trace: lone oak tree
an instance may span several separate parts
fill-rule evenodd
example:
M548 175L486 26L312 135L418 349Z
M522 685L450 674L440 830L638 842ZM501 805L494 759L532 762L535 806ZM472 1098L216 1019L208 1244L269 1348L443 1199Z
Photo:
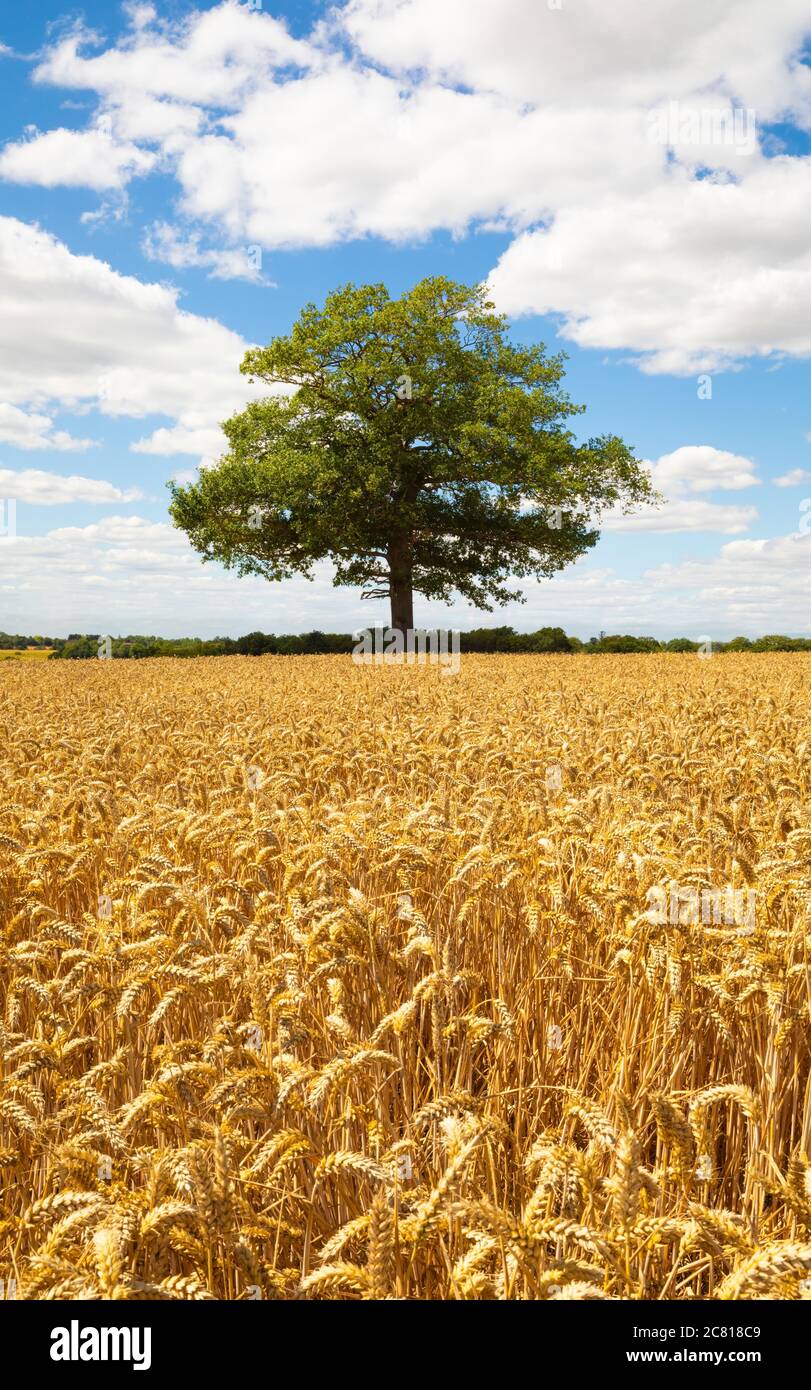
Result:
M345 287L329 294L323 308L307 304L289 335L247 352L240 370L276 388L277 393L250 404L223 425L230 447L222 459L187 486L172 485L171 515L205 559L274 581L311 572L314 561L331 560L337 585L361 586L364 597L390 597L392 629L413 630L413 594L446 601L456 592L483 610L521 595L504 586L508 577L549 576L590 548L599 537L593 523L604 509L620 503L625 509L652 496L650 481L623 440L609 435L578 444L564 422L581 411L561 390L564 358L546 355L543 345L522 348L506 340L507 319L495 312L485 290L433 276L394 300L383 285Z

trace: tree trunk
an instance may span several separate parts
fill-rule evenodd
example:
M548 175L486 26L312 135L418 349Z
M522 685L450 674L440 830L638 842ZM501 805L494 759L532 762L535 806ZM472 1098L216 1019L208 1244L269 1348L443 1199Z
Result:
M404 638L413 628L413 598L411 553L409 545L404 541L397 541L390 546L389 553L391 624L392 629L402 631Z

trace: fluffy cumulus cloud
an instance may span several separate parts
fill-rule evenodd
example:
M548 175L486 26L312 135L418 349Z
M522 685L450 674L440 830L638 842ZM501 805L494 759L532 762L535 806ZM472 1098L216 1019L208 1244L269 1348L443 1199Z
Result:
M737 634L754 635L781 631L811 636L811 533L798 532L770 539L735 539L723 545L718 555L707 559L664 564L646 572L642 583L624 579L609 571L579 574L577 565L568 577L551 583L555 600L566 610L592 620L597 628L643 632L679 631L696 639L709 635L727 639ZM549 591L530 598L528 607L548 603L553 596Z
M60 128L43 133L33 133L21 142L7 144L0 155L0 178L14 182L39 185L49 188L58 186L91 188L100 191L120 189L135 175L148 173L155 164L155 155L130 142L114 140L110 134L100 130L77 131Z
M811 482L811 472L805 469L800 468L796 468L773 479L775 486L782 488L792 487L797 486Z
M296 631L335 627L335 594L330 567L319 565L312 581L294 580L280 588L257 578L239 578L213 565L204 567L184 536L167 523L151 521L139 516L109 515L86 525L59 527L43 535L28 535L18 508L16 540L9 541L0 533L0 593L3 603L3 625L6 630L60 636L74 630L113 633L158 632L173 636L188 635L191 627L201 635L257 630ZM365 626L383 611L372 614L356 593L345 591L341 602L342 626Z
M72 436L68 431L53 429L53 419L49 416L25 411L7 402L0 402L0 443L27 451L52 450L62 452L81 452L93 446L93 440Z
M56 405L68 410L95 409L109 417L169 416L181 442L197 431L207 453L216 454L223 441L217 424L243 405L252 388L238 370L247 343L219 322L180 310L174 290L119 274L96 257L73 255L65 245L41 229L4 216L0 219L0 439L24 448L84 447L88 442L50 431L51 419L40 412ZM164 426L143 440L142 452L161 453ZM188 452L167 439L167 453Z
M587 556L553 579L526 587L526 604L507 608L498 619L529 630L548 624L562 624L569 631L584 634L606 631L685 635L699 641L708 636L726 640L738 634L751 636L780 632L811 636L811 530L802 531L805 518L798 516L798 529L793 534L769 539L736 539L726 542L715 556L659 565L632 579ZM429 620L468 626L483 620L460 605L450 618L438 611Z
M133 453L166 457L178 455L192 455L205 464L213 463L222 451L223 435L219 427L204 424L194 425L193 416L188 415L188 423L170 428L160 427L148 436L134 442L130 447Z
M784 109L788 56L796 50L809 22L804 0L776 0L767 13L759 0L657 0L655 7L642 0L564 0L559 10L533 0L504 0L496 7L487 0L444 0L441 7L428 0L350 0L338 17L361 51L396 71L426 71L448 80L504 93L525 103L598 108L623 102L644 106L688 92L707 92L716 84L738 92L744 102L761 106L770 113ZM807 110L811 87L806 75L789 70L790 96Z
M300 578L279 586L226 573L216 565L202 566L184 535L165 522L113 514L90 524L60 527L43 536L27 535L19 519L14 546L0 543L0 585L8 627L59 634L72 630L122 632L151 629L177 636L192 627L202 635L248 630L305 631L313 628L353 630L387 621L386 605L361 601L359 590L334 590L330 565L317 565L311 582ZM735 635L738 631L798 630L797 603L806 603L811 585L811 535L802 534L802 517L796 534L776 541L737 541L725 545L716 559L662 565L646 574L642 584L587 556L553 579L526 585L526 604L507 606L499 618L523 628L562 623L571 631L682 631L693 637ZM708 502L701 492L709 472L720 491L755 483L751 461L704 445L680 449L649 465L659 486L669 485L664 529L741 531L753 518L741 507L742 525L735 525L735 509ZM418 622L471 627L488 618L462 601L452 607L417 600ZM50 500L70 500L55 489L73 485L75 498L90 480L49 478ZM102 491L109 484L94 484L98 492L87 500L107 500ZM188 452L197 452L204 440L188 438ZM166 613L166 592L172 593L172 614ZM31 487L29 501L46 500ZM0 493L7 487L14 491L0 472ZM652 519L640 529L658 529Z
M67 503L80 502L95 504L107 504L115 502L140 500L143 495L139 489L121 490L110 482L88 478L80 475L64 476L41 470L12 470L0 468L0 495L4 500L12 499L36 506L63 505Z
M582 346L627 352L649 370L684 373L723 368L751 356L811 353L811 255L806 230L811 178L811 157L783 152L771 126L811 131L811 67L802 59L811 21L805 0L610 0L568 0L558 9L530 0L345 0L299 40L272 14L230 1L170 22L151 5L130 5L129 29L112 44L76 25L44 51L35 70L36 81L93 94L96 104L87 131L51 130L10 144L0 156L0 177L113 189L154 167L175 175L184 226L160 228L147 242L149 252L175 266L201 265L218 277L245 274L245 245L292 248L375 234L395 240L479 225L510 229L516 236L491 275L493 291L505 311L559 314L563 333Z
M738 534L747 530L758 518L758 510L752 506L713 503L702 499L690 498L668 497L662 507L644 506L627 515L613 512L607 515L601 523L601 531L678 533L683 532L709 532L723 534Z
M233 0L212 9L194 12L174 26L160 22L155 6L140 7L140 15L130 10L131 30L118 45L93 53L95 35L78 26L56 43L36 69L35 79L67 88L81 88L118 101L132 96L138 102L143 96L180 105L223 108L237 106L245 93L268 81L273 72L310 67L316 50L292 37L280 20Z
M722 534L737 534L748 529L759 516L754 506L711 502L701 495L713 491L739 491L759 484L753 462L747 458L707 445L682 447L653 461L646 462L652 481L662 500L658 503L639 507L626 516L619 510L611 511L602 521L602 529L608 531L650 531L664 533L687 532L714 532Z
M148 259L163 262L178 268L194 267L205 268L212 279L243 279L262 284L262 252L260 246L226 249L201 245L201 235L195 232L185 236L177 228L166 222L158 222L146 230L143 242L143 250Z
M706 445L682 447L671 453L662 456L652 468L655 485L674 493L701 493L715 490L736 491L756 485L759 481L755 474L755 466L752 461L744 457Z
M659 182L635 202L611 194L600 203L598 215L587 217L584 208L563 208L548 230L533 230L517 236L489 278L497 302L507 313L559 313L565 335L582 347L628 350L646 370L683 374L710 371L732 365L746 356L765 357L775 353L811 355L811 250L804 224L811 191L811 159L781 157L763 161L741 182L694 180L682 166L672 165Z
M14 543L0 541L0 586L7 629L63 635L72 630L118 633L153 631L186 636L192 626L201 636L248 631L354 630L389 620L384 604L361 601L358 590L334 590L330 566L318 565L312 583L300 578L278 587L257 578L238 578L212 565L203 567L183 535L167 524L135 516L110 515L88 525L55 528L44 536L25 535L20 526ZM678 632L696 639L782 631L811 634L811 534L798 533L773 540L735 540L724 545L717 557L660 566L647 572L643 584L585 557L555 578L526 586L526 604L506 606L498 619L526 629L561 623L570 631ZM488 617L460 602L454 607L418 601L418 622L469 627L486 622ZM167 591L172 595L171 613L166 610Z
M811 531L802 531L802 519L798 531L785 536L766 539L742 539L729 542L723 546L718 556L706 561L692 560L679 564L665 564L645 574L645 589L653 607L663 604L663 613L685 611L707 614L710 627L739 631L743 634L786 631L811 634Z

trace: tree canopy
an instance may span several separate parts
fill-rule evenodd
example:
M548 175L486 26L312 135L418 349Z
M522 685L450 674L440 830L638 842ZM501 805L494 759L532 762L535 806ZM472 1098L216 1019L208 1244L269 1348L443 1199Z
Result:
M337 585L360 586L365 597L390 598L393 628L413 628L413 594L447 602L457 593L482 610L521 596L508 580L549 576L588 550L598 538L597 522L605 509L618 504L626 509L653 496L649 478L629 448L614 434L577 442L567 422L582 411L563 391L564 357L508 341L506 318L496 312L484 289L432 276L394 300L383 285L346 286L328 295L323 307L307 304L289 334L246 353L241 371L271 391L223 424L229 451L189 485L172 484L171 515L204 559L276 581L311 572L316 561L332 561Z

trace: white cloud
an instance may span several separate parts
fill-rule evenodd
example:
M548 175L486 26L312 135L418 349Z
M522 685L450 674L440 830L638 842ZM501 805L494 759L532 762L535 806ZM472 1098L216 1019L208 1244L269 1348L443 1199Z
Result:
M476 221L521 227L551 214L557 203L585 182L608 187L604 154L593 142L593 118L587 113L524 110L496 94L461 92L430 83L408 85L371 70L362 71L333 63L327 70L250 95L239 112L223 122L229 137L212 135L185 148L177 164L185 211L194 216L221 220L233 236L239 226L250 239L268 246L317 245L372 234L395 240L424 236L437 227L461 234ZM605 114L602 136L621 147L633 137L632 120L623 112ZM610 176L638 189L645 162L652 169L660 157L652 149ZM296 131L296 140L268 139L268 131Z
M311 583L301 577L276 586L256 577L240 578L214 564L203 566L183 534L169 525L140 517L108 516L87 525L56 528L44 536L25 535L23 515L17 511L17 539L11 544L0 543L0 591L5 599L3 625L7 630L60 636L72 631L120 633L159 632L168 635L236 635L252 630L299 632L315 629L350 632L389 619L386 603L361 601L359 590L333 588L331 566L317 565ZM613 611L626 623L656 621L652 599L604 567L589 569L581 561L558 579L529 587L527 607L510 606L499 620L527 627L549 622L606 626L603 616ZM462 603L452 608L419 600L418 622L479 626L488 617ZM167 610L166 591L172 594L171 611Z
M145 27L154 21L157 16L156 7L150 3L139 3L135 0L126 0L122 7L129 17L133 28L137 30Z
M310 45L291 38L282 21L238 3L226 3L204 12L194 11L178 24L154 26L155 12L150 16L142 6L139 23L119 44L93 56L86 56L86 50L93 45L95 35L78 27L54 45L34 74L37 81L98 92L116 101L123 96L151 96L157 99L219 107L234 106L247 89L265 82L273 69L308 65L315 55Z
M0 442L26 451L51 450L62 452L82 452L94 446L95 440L74 437L64 430L53 430L53 419L47 415L29 413L10 404L0 402Z
M172 482L185 486L196 481L199 475L198 469L178 469L170 475Z
M773 479L774 485L783 488L797 486L806 483L811 482L811 472L801 468L796 468L786 473Z
M88 525L57 528L42 536L25 535L25 516L17 509L17 538L9 544L0 539L0 590L3 594L3 625L6 630L63 636L72 631L120 633L157 632L173 635L239 633L258 628L267 631L305 631L321 625L336 628L336 612L340 612L340 626L347 631L351 622L367 625L369 604L362 604L356 591L344 591L337 605L329 566L319 566L312 584L301 578L277 587L257 578L238 578L215 565L203 566L183 534L168 524L134 516L110 515ZM167 592L173 600L167 609Z
M654 462L644 461L653 484L664 500L663 504L638 506L632 514L625 515L618 509L610 511L600 523L601 530L669 533L684 532L713 532L721 534L739 534L759 518L756 508L749 506L718 504L695 495L711 491L738 491L758 484L753 462L745 457L707 445L681 447Z
M723 640L739 634L755 636L773 632L811 636L811 533L757 541L737 540L726 542L715 557L660 566L630 579L589 555L550 580L526 585L526 604L509 604L494 618L459 603L453 609L417 601L416 621L472 627L494 622L511 623L521 630L534 630L543 625L562 625L567 631L586 636L599 631L659 635L685 635L699 641L706 633Z
M220 429L203 426L198 427L180 426L171 429L163 428L157 429L147 438L139 440L131 445L131 451L135 453L159 456L191 455L199 457L205 464L217 459L227 447L226 437Z
M353 630L388 620L386 603L361 602L358 590L333 588L331 567L319 564L312 584L301 578L275 586L255 577L239 578L214 565L202 566L184 535L167 524L138 517L109 516L89 525L59 528L38 537L24 535L24 519L18 511L16 542L0 545L0 589L4 597L4 626L7 630L65 635L70 631L125 633L154 631L172 635L237 635L255 628L266 631ZM550 623L584 635L599 631L725 636L768 632L811 633L811 533L780 538L726 543L716 557L658 566L639 579L625 577L588 555L553 579L526 585L526 605L511 604L499 611L498 620L529 631ZM417 599L415 617L419 623L473 627L495 620L460 601L451 606ZM166 593L172 593L172 610L167 612Z
M758 517L757 509L751 506L722 505L692 498L688 499L668 499L662 507L642 506L629 515L611 512L600 522L600 528L605 531L674 533L681 532L712 532L720 534L737 534L747 530Z
M243 279L257 283L263 283L261 263L262 256L260 247L212 248L202 247L200 233L194 233L184 236L178 229L165 222L157 222L147 229L142 246L144 252L148 259L167 263L176 268L207 268L211 279Z
M30 505L47 506L81 502L97 505L123 501L128 502L142 499L142 493L137 489L122 490L107 481L92 479L78 475L63 476L40 470L16 470L0 469L0 496L4 499L13 499Z
M623 109L564 113L549 105L532 110L510 94L456 91L439 81L409 82L348 58L319 32L320 43L295 42L270 15L227 4L173 26L143 27L103 53L87 57L92 40L80 31L58 42L36 71L37 79L96 91L104 119L118 140L158 144L165 165L174 168L183 192L182 209L191 217L219 223L228 236L267 246L324 245L341 238L378 234L396 239L425 235L436 226L460 232L476 220L522 226L553 211L557 201L585 181L613 188L620 177L633 190L640 185L644 165L651 176L662 158L654 148L636 149L620 171L610 168L592 136L598 115L603 138L619 150L637 144L637 117Z
M808 634L811 630L811 533L798 533L765 539L731 541L723 546L718 556L706 561L691 560L678 564L665 564L645 573L642 589L651 594L652 601L674 611L712 614L711 625L751 633L782 632Z
M717 449L708 445L684 446L660 458L651 468L655 486L672 494L688 492L699 493L718 489L735 491L757 485L760 481L755 475L753 462L745 457Z
M806 111L811 91L810 75L788 65L788 57L796 52L809 25L805 0L773 0L767 8L758 0L658 0L654 7L645 0L565 0L560 11L532 0L444 0L440 7L432 0L351 0L335 17L366 54L396 71L421 70L470 86L501 92L524 102L572 107L614 106L618 101L644 106L691 92L706 94L715 87L736 92L743 103L759 107L770 117L790 103Z
M561 208L549 231L529 231L513 241L489 278L497 303L507 313L556 313L562 316L564 334L582 347L619 349L634 353L646 370L690 374L723 368L744 357L788 353L803 357L811 354L811 254L805 226L811 187L811 159L784 157L760 161L740 184L691 179L684 167L672 166L657 185L634 199L608 195L588 212L582 207Z
M755 540L739 539L725 543L716 556L660 565L630 579L586 556L556 578L526 587L527 604L507 606L497 619L529 631L546 624L561 624L567 631L587 635L601 631L646 634L685 635L699 641L705 634L724 640L739 634L756 636L771 632L811 636L811 533L796 533L786 536ZM453 621L464 626L488 620L474 615L459 605L452 619L437 606L436 615L420 617L419 621Z
M577 0L558 11L532 0L348 0L302 41L293 38L277 18L233 2L172 22L159 21L150 5L130 6L131 30L107 48L79 28L55 42L36 69L36 80L94 93L120 162L87 170L101 182L139 171L126 163L133 147L175 175L180 188L179 214L190 221L152 243L171 263L204 265L214 274L232 274L243 246L322 246L353 237L415 238L442 227L458 235L475 225L503 227L518 234L490 277L499 303L507 312L559 314L564 334L582 346L631 353L647 370L686 373L726 368L749 356L811 355L811 257L806 230L811 181L811 157L767 158L748 127L745 148L720 125L737 110L760 124L783 121L811 130L811 68L798 58L811 22L805 0L645 0ZM677 131L670 146L652 139L651 113L675 111ZM40 139L7 152L8 160L32 161ZM207 250L201 224L225 237L225 251ZM67 178L80 177L67 160Z
M10 406L38 409L57 404L67 410L95 409L110 417L164 416L183 430L204 430L209 444L220 422L242 406L250 396L260 394L238 371L247 343L217 321L180 310L176 291L119 274L93 256L74 256L65 245L44 231L10 218L0 217L0 400ZM19 417L12 414L0 418L20 429Z
M7 144L0 154L0 178L13 182L39 185L48 188L60 186L88 188L99 191L121 189L133 176L147 174L155 165L155 156L130 142L118 143L109 135L99 130L76 131L58 128L20 142Z

